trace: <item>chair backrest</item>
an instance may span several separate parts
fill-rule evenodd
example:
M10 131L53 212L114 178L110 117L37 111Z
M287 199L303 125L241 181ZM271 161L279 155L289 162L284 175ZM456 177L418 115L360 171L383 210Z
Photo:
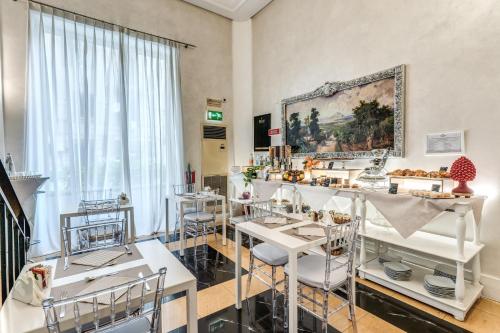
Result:
M97 223L107 220L118 220L120 216L120 204L118 199L112 198L107 199L89 200L81 200L81 207L85 213L84 218L86 224Z
M92 321L90 330L85 330L85 332L105 332L119 326L124 331L126 331L127 324L131 324L142 318L146 319L148 315L152 315L150 323L149 332L155 333L159 331L161 316L161 301L163 294L166 268L161 268L158 273L123 284L111 287L95 292L56 301L53 298L45 299L42 304L45 315L47 327L49 333L61 333L59 315L62 308L68 308L73 315L73 323L75 331L78 333L82 332L84 325L89 323L83 323L81 319L82 315L88 316L88 313L81 313L81 303L90 303L92 307L91 313ZM140 296L133 300L132 291L133 287L140 288ZM156 286L148 292L146 283L157 279ZM104 299L109 300L109 305L100 305L98 301ZM145 304L150 302L153 297L154 292L153 307L145 307ZM117 294L123 295L116 300ZM105 317L101 318L102 313L106 313Z
M193 206L197 208L195 214L199 214L202 212L212 214L214 219L216 218L217 210L218 200L215 196L211 195L202 194L197 192L194 196Z
M250 204L246 205L245 204L247 211L247 219L250 220L254 219L273 215L273 211L272 200L253 200Z
M179 184L177 185L173 185L172 187L174 196L175 195L181 195L187 193L195 193L196 191L196 184Z
M360 217L356 216L351 222L340 224L333 224L326 226L327 243L326 246L326 264L324 285L325 289L330 289L330 279L332 271L347 266L347 275L350 276L353 272L353 267L356 249L356 244L359 224L360 222ZM331 253L342 248L344 252L339 256L335 256ZM342 261L338 260L342 258Z
M65 226L62 227L62 231L65 257L64 256L65 268L69 267L69 261L68 257L72 255L113 247L125 245L125 219L117 220L104 221L100 223L95 223L72 226L71 227ZM76 246L73 246L74 242L72 241L76 241Z

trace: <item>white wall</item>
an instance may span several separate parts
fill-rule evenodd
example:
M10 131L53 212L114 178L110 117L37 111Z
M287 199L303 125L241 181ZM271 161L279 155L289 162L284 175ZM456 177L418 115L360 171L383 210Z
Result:
M185 156L186 163L190 161L199 178L201 167L201 137L200 124L205 118L206 97L225 97L228 102L224 104L224 113L227 123L232 124L232 90L231 21L227 19L179 0L110 0L106 1L92 0L45 0L44 2L58 7L146 32L196 44L196 49L181 49L181 66ZM18 171L23 169L24 123L25 109L24 105L27 29L27 2L15 2L11 0L0 0L0 29L2 33L2 51L4 83L5 144L7 152L12 152ZM229 127L229 138L231 138L231 127Z
M252 24L251 20L237 22L233 20L232 27L233 83L233 97L234 101L233 106L236 115L233 128L234 132L234 165L247 165L250 152L253 151L253 127L252 70Z
M459 129L466 130L466 155L475 162L478 170L477 179L471 185L478 193L490 195L484 210L482 240L486 245L482 256L483 280L486 285L486 295L500 299L500 265L498 265L500 224L500 199L497 192L500 185L500 129L499 91L500 81L500 67L497 62L500 57L500 2L493 0L428 0L424 2L415 0L354 0L348 1L326 0L305 1L301 0L275 0L253 18L253 97L254 114L273 112L273 127L280 127L280 100L315 89L327 81L346 80L372 73L401 64L407 64L406 123L406 158L390 160L388 169L403 167L432 169L451 164L453 157L424 157L424 134Z

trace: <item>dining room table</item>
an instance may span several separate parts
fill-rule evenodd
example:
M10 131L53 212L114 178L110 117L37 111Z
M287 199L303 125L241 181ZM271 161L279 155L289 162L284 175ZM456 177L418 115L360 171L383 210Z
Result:
M235 287L236 300L235 307L240 310L242 306L242 270L241 266L242 258L242 234L246 234L267 243L287 251L288 255L289 287L288 328L290 333L296 333L298 330L298 298L297 289L298 285L297 276L297 260L299 255L303 253L321 253L321 245L326 244L327 240L327 236L317 237L301 237L292 232L300 227L313 227L318 226L318 223L308 220L302 220L291 218L287 218L287 223L283 225L275 225L254 221L243 222L235 225L235 245L236 251L235 274L236 278Z
M122 251L126 253L117 258L112 265L105 265L97 267L90 267L73 263L76 259L80 261L86 254L82 254L69 257L71 263L68 269L64 271L64 261L60 258L51 259L34 264L25 265L23 272L35 265L41 264L50 267L50 271L47 288L43 289L44 298L52 297L57 300L63 295L70 297L75 296L90 286L92 278L100 279L109 274L114 276L126 278L135 279L140 275L147 276L158 272L161 267L167 267L164 285L164 296L172 295L182 292L186 292L187 333L197 333L198 329L197 320L197 285L195 276L186 268L182 264L160 241L155 239L136 243L125 247L114 247L108 250L113 251ZM36 333L47 332L45 316L42 307L30 305L13 298L13 291L11 291L0 311L0 332L5 333L23 332ZM60 318L61 328L71 328L73 323L71 316L67 314L66 318ZM83 322L92 322L93 316L90 310L79 319ZM132 293L131 302L138 302L140 298L140 292ZM150 301L154 299L154 293L150 294Z

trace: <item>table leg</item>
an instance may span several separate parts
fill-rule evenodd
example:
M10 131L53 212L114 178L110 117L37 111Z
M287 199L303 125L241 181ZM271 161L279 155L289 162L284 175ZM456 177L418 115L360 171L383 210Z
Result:
M134 243L136 238L135 217L134 210L134 209L132 206L129 210L130 224L130 230L131 236L130 234L131 242Z
M481 273L480 260L480 254L478 253L473 259L472 264L473 284L476 286L478 286L480 282Z
M186 301L187 308L187 333L198 333L197 306L197 291L196 282L194 282L192 286L187 290L187 298L186 296L187 302Z
M226 226L227 228L226 221L227 220L226 213L226 199L224 196L224 199L222 201L222 244L225 246L227 242L226 241Z
M185 240L184 227L184 203L182 202L180 202L180 206L179 210L180 214L180 240L179 238L180 246L180 251L179 251L181 256L184 256L184 250L185 246L184 242Z
M67 242L68 244L68 248L71 254L72 248L72 236L71 231L68 236ZM67 217L66 217L64 222L66 227L70 228L71 226L71 218Z
M466 230L465 214L466 213L462 211L458 211L458 215L456 223L456 230L457 236L456 234L458 256L463 258L464 256L464 246Z
M165 198L165 241L167 244L168 247L170 244L170 229L168 218L168 198Z
M366 263L366 244L365 237L363 236L361 236L360 251L360 267L361 269L365 269Z
M289 263L288 261L289 269L289 284L288 307L289 314L288 317L288 332L292 333L296 333L298 329L297 297L297 254L289 251Z
M60 247L61 257L64 258L66 254L65 252L64 241L63 230L65 222L65 218L62 216L60 216Z
M242 283L241 278L242 274L241 267L241 230L240 232L237 228L235 231L235 245L236 249L235 272L235 279L236 299L236 303L235 305L237 309L241 309L242 305Z
M464 271L464 264L461 262L457 262L457 272L456 279L455 294L456 298L459 303L463 303L464 298L465 294L465 290Z
M130 215L128 210L124 211L125 224L124 229L124 238L123 243L125 244L129 244L130 242L130 225L129 227L130 221Z

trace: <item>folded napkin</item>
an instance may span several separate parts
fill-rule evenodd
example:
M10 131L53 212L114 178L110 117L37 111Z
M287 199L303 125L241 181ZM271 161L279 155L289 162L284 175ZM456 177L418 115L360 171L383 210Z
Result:
M30 304L36 306L41 306L41 303L44 298L43 293L38 284L34 275L32 271L26 271L18 277L14 286L12 297L15 299L27 304Z
M287 219L282 217L265 217L263 223L266 224L283 224L283 225L287 224Z
M298 227L296 233L297 231L297 235L304 236L318 236L322 237L325 236L325 233L323 228L305 227Z

